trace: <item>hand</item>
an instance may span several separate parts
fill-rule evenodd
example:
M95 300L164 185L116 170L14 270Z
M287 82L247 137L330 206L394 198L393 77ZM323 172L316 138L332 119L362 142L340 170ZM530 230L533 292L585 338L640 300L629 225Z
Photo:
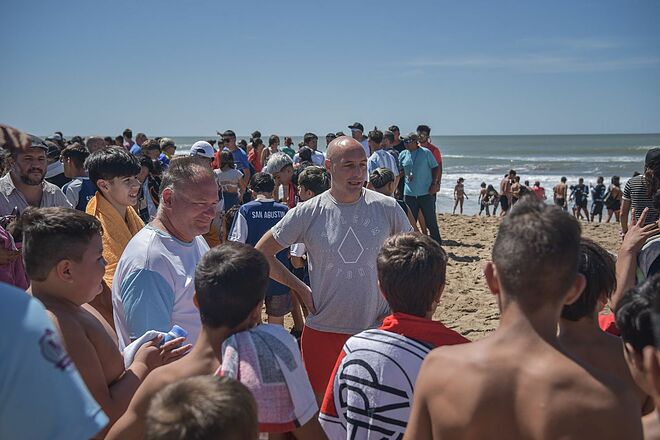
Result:
M657 222L655 223L651 223L645 226L644 225L649 209L645 208L637 221L635 218L635 209L632 207L632 218L628 230L624 233L623 240L620 251L632 254L637 254L641 249L648 238L652 236L660 233Z
M133 363L139 362L145 365L149 371L150 371L164 364L161 357L161 350L158 346L164 335L158 335L158 336L142 345L136 352Z
M20 251L7 249L3 248L0 248L0 265L4 265L9 264L13 262L18 258L19 258L21 254Z
M160 347L160 353L163 365L170 363L181 358L187 354L190 350L192 348L192 344L182 345L186 338L184 337L179 337L167 342Z
M301 301L302 301L308 310L310 314L316 314L316 310L314 306L313 300L312 293L311 289L305 285L306 289L302 291L296 291L296 293Z
M440 184L438 183L432 183L430 187L429 188L429 194L434 194L440 191Z

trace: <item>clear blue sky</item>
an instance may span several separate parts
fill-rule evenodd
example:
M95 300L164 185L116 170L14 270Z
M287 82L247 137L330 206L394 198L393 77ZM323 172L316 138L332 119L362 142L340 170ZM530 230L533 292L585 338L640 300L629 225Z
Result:
M611 0L577 1L401 1L379 0L328 1L76 0L2 0L0 7L0 121L43 135L60 129L66 134L117 134L127 127L153 135L206 135L229 128L244 135L258 128L264 133L296 134L345 130L349 123L360 120L367 128L397 123L405 132L424 122L432 126L435 135L482 134L639 133L660 132L660 1Z

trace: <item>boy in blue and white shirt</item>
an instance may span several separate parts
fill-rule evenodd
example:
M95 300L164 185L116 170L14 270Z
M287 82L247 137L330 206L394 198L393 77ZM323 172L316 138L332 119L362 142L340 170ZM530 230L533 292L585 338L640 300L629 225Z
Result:
M391 170L395 177L395 188L398 183L399 170L397 162L393 155L384 149L382 147L383 133L375 128L373 131L369 132L368 143L372 154L368 157L367 166L368 175L371 175L377 168L385 168Z
M256 173L250 180L250 189L256 199L241 206L234 220L229 236L229 240L245 243L255 246L264 234L280 221L288 211L288 207L271 199L275 184L273 177L266 173ZM271 279L266 294L265 303L269 323L283 325L285 315L291 311L292 305L289 288ZM284 249L277 254L277 259L289 268L288 249Z

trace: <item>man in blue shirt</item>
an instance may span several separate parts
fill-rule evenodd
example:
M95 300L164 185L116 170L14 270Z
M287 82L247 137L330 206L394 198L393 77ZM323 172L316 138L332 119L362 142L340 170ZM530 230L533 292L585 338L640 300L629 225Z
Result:
M249 244L253 246L274 226L284 217L288 210L287 206L276 202L271 198L275 185L273 177L267 173L255 173L250 182L250 189L256 199L243 205L235 217L229 237L229 241L236 241ZM269 323L283 325L285 315L292 310L292 302L288 287L271 279L266 294L265 303ZM277 253L277 259L289 269L288 247Z
M243 173L245 186L248 186L251 177L250 166L246 152L237 146L235 133L231 130L227 130L222 134L222 138L224 146L224 150L230 151L232 154L236 168Z
M436 216L436 194L440 188L440 168L431 151L419 145L419 139L417 133L410 133L404 140L405 150L399 154L399 164L403 169L405 181L404 186L404 199L410 208L416 221L419 211L421 210L431 237L441 244L441 239Z
M0 349L3 355L0 365L0 439L42 439L89 439L103 429L109 420L90 394L71 359L63 347L59 334L54 328L41 303L23 291L5 284L0 284Z

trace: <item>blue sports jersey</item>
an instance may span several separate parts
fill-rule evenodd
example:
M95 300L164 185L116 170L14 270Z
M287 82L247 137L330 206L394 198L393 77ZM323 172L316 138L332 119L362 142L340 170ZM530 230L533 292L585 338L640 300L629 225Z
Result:
M287 206L277 203L270 199L257 199L241 206L234 220L229 237L229 241L237 241L249 244L253 246L257 244L261 237L283 218L288 210ZM289 288L271 279L268 288L266 295L268 296L281 295L289 292ZM281 251L277 254L277 259L289 269L288 248Z

